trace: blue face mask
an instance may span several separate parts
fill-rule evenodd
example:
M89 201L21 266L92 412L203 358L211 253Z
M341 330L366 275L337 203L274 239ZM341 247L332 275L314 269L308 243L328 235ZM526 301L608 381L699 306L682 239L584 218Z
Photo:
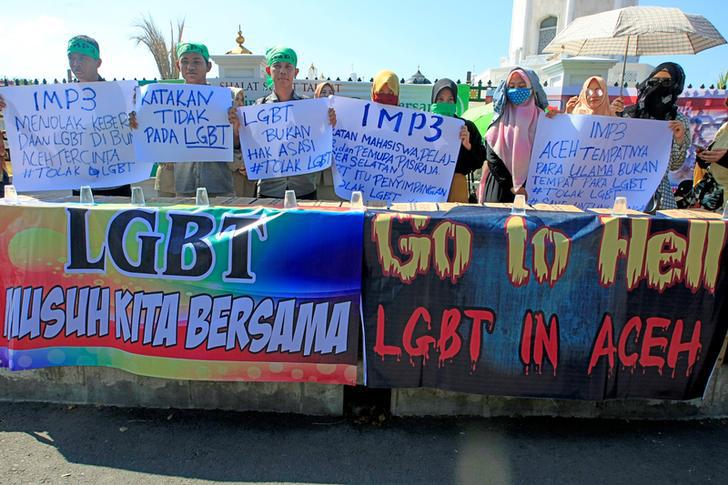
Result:
M531 96L532 90L531 88L507 88L507 96L511 103L515 105L520 105L527 101L530 96Z

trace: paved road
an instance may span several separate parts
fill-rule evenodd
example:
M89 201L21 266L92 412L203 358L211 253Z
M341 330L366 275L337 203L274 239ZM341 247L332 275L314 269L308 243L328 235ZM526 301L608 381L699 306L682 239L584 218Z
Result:
M381 426L359 425L343 419L243 413L138 410L15 403L0 403L0 482L4 484L25 483L78 483L111 484L236 482L337 483L436 483L586 483L590 485L601 483L726 483L726 458L728 454L728 420L665 422L641 422L542 418L486 419L391 419Z

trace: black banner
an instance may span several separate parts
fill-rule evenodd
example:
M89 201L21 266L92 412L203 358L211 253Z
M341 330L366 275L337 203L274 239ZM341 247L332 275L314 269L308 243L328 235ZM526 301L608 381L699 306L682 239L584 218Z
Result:
M641 217L619 218L587 214L529 211L527 217L513 216L508 210L458 206L450 211L409 213L369 212L365 229L365 253L364 306L367 385L374 387L430 387L482 394L583 399L633 398L688 399L702 396L726 333L728 311L725 304L726 282L724 251L728 230L722 220L685 220Z

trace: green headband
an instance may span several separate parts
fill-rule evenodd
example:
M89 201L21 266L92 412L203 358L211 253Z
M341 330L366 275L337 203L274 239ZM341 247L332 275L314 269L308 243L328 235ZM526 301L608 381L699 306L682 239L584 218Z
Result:
M271 66L278 62L286 62L292 64L295 68L297 64L297 55L293 49L280 46L269 48L266 52L266 58L267 66Z
M90 42L82 38L78 37L74 37L69 40L67 50L67 54L70 55L74 53L78 53L89 57L95 60L101 59L100 58L99 48Z
M189 53L195 53L199 54L203 57L205 61L209 61L209 55L208 48L204 44L188 43L182 43L177 46L176 53L179 60L184 54Z

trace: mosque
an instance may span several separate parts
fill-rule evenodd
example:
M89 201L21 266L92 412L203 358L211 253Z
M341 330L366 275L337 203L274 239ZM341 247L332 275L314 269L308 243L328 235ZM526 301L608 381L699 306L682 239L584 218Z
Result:
M516 66L528 67L536 71L541 79L553 87L580 86L585 79L592 75L599 75L607 80L610 85L620 81L623 57L575 57L563 56L543 53L544 48L575 18L594 14L610 10L639 5L639 0L513 0L512 15L508 56L501 59L500 66L488 69L472 77L472 83L477 84L480 80L484 85L489 81L495 86ZM628 57L624 80L631 86L648 75L653 66L639 63L639 57Z

